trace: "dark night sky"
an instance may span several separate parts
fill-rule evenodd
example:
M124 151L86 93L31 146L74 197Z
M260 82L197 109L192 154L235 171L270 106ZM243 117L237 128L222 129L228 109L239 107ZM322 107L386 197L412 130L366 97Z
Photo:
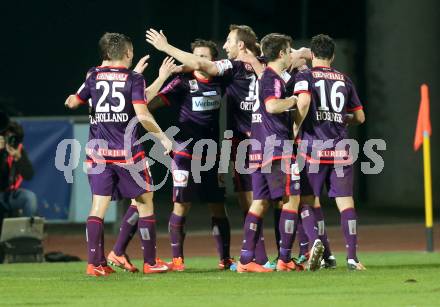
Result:
M232 23L245 24L252 26L260 38L270 32L284 32L296 39L303 33L308 37L324 31L336 38L354 39L356 43L361 45L363 41L363 1L327 1L323 0L313 1L313 9L309 4L305 7L301 6L302 1L277 0L273 1L253 1L233 0L219 1L217 14L213 13L213 1L105 1L20 1L2 3L0 23L2 31L2 48L0 106L6 107L13 115L31 116L36 115L68 115L63 106L65 97L76 90L82 81L88 68L100 62L97 50L97 41L104 32L123 32L133 39L135 50L135 60L148 52L152 57L149 67L145 74L148 83L155 77L159 62L163 59L164 55L154 51L144 42L144 32L147 27L154 27L163 29L171 41L179 47L187 49L191 41L196 37L211 38L217 33L218 39L222 43L227 34L228 25ZM300 16L306 16L306 29L302 29ZM84 110L76 113L84 115ZM211 25L217 19L216 26ZM357 70L362 72L362 66Z

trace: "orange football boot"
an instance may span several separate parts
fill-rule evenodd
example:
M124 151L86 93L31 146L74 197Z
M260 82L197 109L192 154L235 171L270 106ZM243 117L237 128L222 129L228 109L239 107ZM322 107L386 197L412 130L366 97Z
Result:
M109 275L102 265L96 266L92 264L88 264L87 266L86 273L87 275L96 277L107 276Z
M128 256L129 255L124 254L120 256L116 255L113 250L107 256L108 263L112 265L120 268L126 271L133 273L135 273L139 271L131 262Z
M168 265L164 264L161 264L156 262L156 264L154 265L149 265L148 263L144 263L143 269L143 273L145 274L164 273L168 272L169 268Z
M169 265L171 271L178 271L180 272L185 270L185 266L184 261L182 257L177 257L179 258L173 258L171 263L170 261L168 264L168 267Z
M218 268L221 270L229 270L231 266L232 265L236 262L234 258L227 258L229 259L224 259L220 260L218 264Z
M273 270L269 268L266 268L262 265L258 264L255 262L250 262L247 264L243 264L240 262L238 262L237 267L237 272L240 273L252 272L259 273L266 273L273 272Z

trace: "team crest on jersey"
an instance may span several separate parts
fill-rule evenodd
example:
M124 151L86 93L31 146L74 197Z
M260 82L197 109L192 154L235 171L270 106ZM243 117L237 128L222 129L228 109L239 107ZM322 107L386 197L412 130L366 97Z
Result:
M198 91L199 89L198 85L197 80L193 79L194 80L189 80L190 92L193 93Z

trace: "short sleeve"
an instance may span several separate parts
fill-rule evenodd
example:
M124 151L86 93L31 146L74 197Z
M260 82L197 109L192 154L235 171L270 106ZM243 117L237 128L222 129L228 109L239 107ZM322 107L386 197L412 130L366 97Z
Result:
M263 100L265 103L270 100L274 99L278 99L282 97L283 85L281 80L277 78L268 78L266 79L262 79L262 84L263 88L262 89L262 96Z
M88 80L88 78L81 86L78 90L76 94L76 96L81 102L82 103L86 103L87 100L91 98L90 88Z
M133 77L132 86L132 90L131 94L132 98L132 103L135 104L146 104L145 89L145 80L144 78L141 74L135 73L131 76Z
M158 94L167 105L169 106L172 104L176 104L178 101L180 95L181 97L181 93L185 91L185 87L183 79L181 75L177 76L168 83Z
M310 82L308 76L308 74L304 72L298 72L295 76L295 83L293 93L294 95L298 95L302 93L311 93L310 86Z
M233 62L227 59L223 59L223 60L216 61L214 62L217 68L219 76L232 75L235 69L236 70L237 69L236 61Z
M356 90L354 84L348 78L346 83L348 88L348 97L347 108L347 112L352 112L363 109L362 103L361 102L359 98Z

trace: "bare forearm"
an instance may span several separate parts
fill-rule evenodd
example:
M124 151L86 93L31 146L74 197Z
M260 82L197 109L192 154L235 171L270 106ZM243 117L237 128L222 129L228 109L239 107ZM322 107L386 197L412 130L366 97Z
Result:
M164 52L173 57L191 69L195 70L199 70L201 65L200 64L200 59L196 56L192 54L179 49L169 44L168 44L164 50Z
M200 70L210 75L214 76L218 74L217 66L211 61L197 56L191 53L183 51L169 44L168 44L164 51L165 52L179 61L183 64L186 71L196 70Z
M298 98L296 107L297 107L296 111L294 115L294 121L298 128L298 130L307 115L309 108L311 100L311 99L310 95L306 93L301 93Z
M267 112L275 114L284 112L285 111L290 109L296 105L296 98L294 97L290 97L286 99L273 99L266 102L266 108Z
M166 80L160 77L159 77L155 79L155 80L152 84L145 89L145 94L148 102L149 102L155 98L159 92L161 88Z

